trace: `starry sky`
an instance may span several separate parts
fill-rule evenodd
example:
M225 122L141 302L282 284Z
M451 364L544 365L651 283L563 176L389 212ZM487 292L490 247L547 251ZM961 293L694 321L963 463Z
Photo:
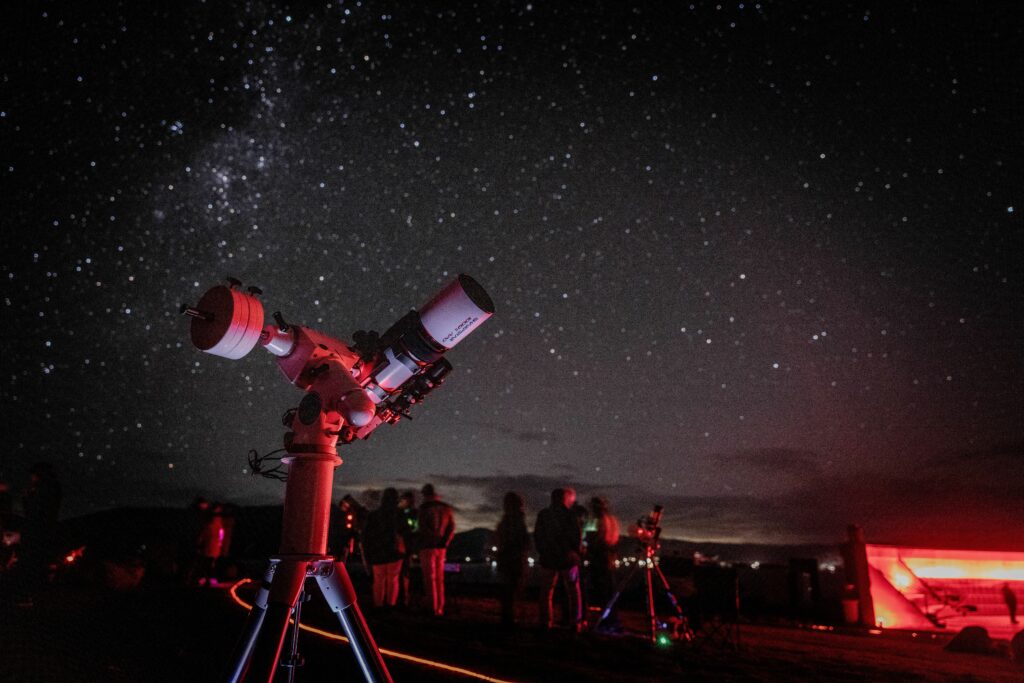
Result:
M0 476L18 490L35 460L53 461L65 485L65 517L123 505L184 505L197 494L243 504L277 503L283 486L248 474L245 452L281 446L280 415L302 398L260 348L234 362L192 349L179 307L230 275L263 289L266 310L346 340L357 329L383 330L462 271L480 280L496 302L497 314L449 355L456 371L413 417L343 450L336 492L433 483L457 508L460 527L495 524L504 490L523 492L531 521L554 486L573 485L583 499L603 493L627 524L661 502L667 536L699 540L783 542L839 540L853 521L877 542L1021 549L1024 490L1022 99L1022 21L1010 3L979 9L919 3L527 2L468 3L328 2L313 3L111 2L5 5L0 73L0 153L2 157L3 415L9 441L0 458Z

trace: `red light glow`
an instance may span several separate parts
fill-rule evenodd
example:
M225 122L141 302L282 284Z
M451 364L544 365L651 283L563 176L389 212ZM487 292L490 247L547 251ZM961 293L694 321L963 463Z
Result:
M870 567L871 595L875 608L877 625L884 628L927 629L948 618L970 614L978 617L1002 614L1004 609L997 590L1005 582L1024 582L1024 552L1001 552L905 548L893 546L867 545L866 550Z

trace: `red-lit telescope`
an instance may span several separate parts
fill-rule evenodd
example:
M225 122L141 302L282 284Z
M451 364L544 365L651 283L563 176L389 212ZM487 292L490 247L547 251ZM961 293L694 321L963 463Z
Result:
M288 473L280 554L272 559L266 577L272 588L259 594L236 653L229 681L254 676L259 680L272 679L289 620L306 577L313 576L347 632L367 680L388 681L390 677L355 602L355 595L342 564L335 565L326 552L334 468L341 464L335 445L365 438L382 422L395 423L443 381L452 368L444 356L494 313L493 302L484 289L468 275L459 275L418 311L412 310L383 334L359 331L351 345L312 329L286 323L280 313L272 314L273 322L266 325L258 288L243 289L236 279L210 289L195 306L184 306L181 311L192 317L191 340L199 350L229 359L241 359L259 344L274 355L287 380L306 392L298 407L285 414Z
M306 327L286 324L280 313L273 314L274 322L264 326L264 312L257 287L242 291L240 282L229 278L227 285L217 285L206 292L195 307L185 306L181 311L192 317L191 340L198 350L233 360L242 358L259 344L279 358L278 364L288 380L308 392L318 372L325 372L314 361L340 365L347 376L335 378L335 391L318 397L326 408L335 407L344 420L340 436L343 442L366 437L383 422L396 422L443 380L452 367L443 356L493 314L493 302L481 285L467 275L459 275L421 308L408 313L382 335L372 332L356 331L352 345Z

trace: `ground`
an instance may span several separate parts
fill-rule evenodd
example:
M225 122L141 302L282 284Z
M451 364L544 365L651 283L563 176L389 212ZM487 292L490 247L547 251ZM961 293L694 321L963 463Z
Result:
M457 596L448 615L442 619L401 611L367 614L380 647L439 661L507 681L601 681L608 683L717 680L732 681L828 680L833 681L1024 681L1024 671L1004 656L953 654L942 649L948 637L912 637L907 634L855 634L743 623L740 627L738 649L702 640L655 648L638 637L542 632L525 627L511 634L499 629L496 602L488 597ZM91 586L54 586L37 597L31 607L4 605L0 620L0 642L4 644L0 668L0 681L221 681L222 669L246 614L226 588L190 589L174 586L130 592L103 592ZM298 671L297 680L314 680L330 674L332 680L361 680L346 645L312 633L303 633L300 649L308 664ZM396 681L473 681L469 677L390 657L386 660ZM337 633L337 624L317 599L306 608L303 621ZM626 612L623 619L628 628L642 625L639 614ZM533 605L525 605L523 621L532 625ZM242 599L250 599L251 585L236 591Z

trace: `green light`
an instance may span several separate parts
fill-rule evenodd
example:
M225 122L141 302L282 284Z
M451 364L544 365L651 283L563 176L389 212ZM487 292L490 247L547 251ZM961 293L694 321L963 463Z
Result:
M671 644L671 639L666 634L662 633L658 635L656 641L659 646L666 647Z

